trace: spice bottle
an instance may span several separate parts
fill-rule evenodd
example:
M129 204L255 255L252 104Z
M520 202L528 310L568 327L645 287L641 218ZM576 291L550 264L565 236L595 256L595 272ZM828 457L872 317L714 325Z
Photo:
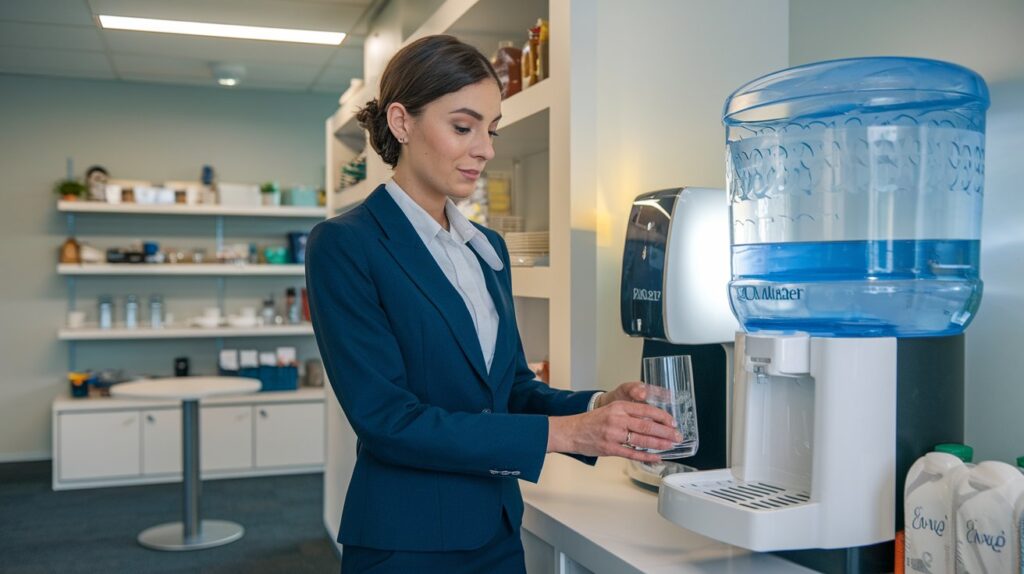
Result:
M547 21L543 19L538 19L537 24L537 28L539 29L538 38L537 65L537 82L549 77L549 26Z
M522 76L521 67L522 51L515 47L511 41L502 41L493 56L491 61L500 82L502 100L521 91L522 87Z

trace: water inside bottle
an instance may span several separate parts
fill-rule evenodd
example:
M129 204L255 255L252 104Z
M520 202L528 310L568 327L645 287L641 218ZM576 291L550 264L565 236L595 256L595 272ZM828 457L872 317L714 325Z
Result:
M730 299L737 316L748 330L794 330L834 336L942 336L961 333L973 318L980 302L982 285L979 275L980 242L976 240L876 240L773 243L736 245L732 248L733 280L730 284Z

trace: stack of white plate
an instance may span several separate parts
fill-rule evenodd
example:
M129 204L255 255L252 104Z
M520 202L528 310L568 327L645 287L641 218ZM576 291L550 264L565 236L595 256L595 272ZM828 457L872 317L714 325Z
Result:
M524 229L524 218L520 216L510 215L492 215L488 216L488 226L503 236L511 232L522 232Z
M513 265L523 265L528 266L537 264L538 260L546 256L549 252L549 232L544 231L540 232L509 232L505 234L505 239Z

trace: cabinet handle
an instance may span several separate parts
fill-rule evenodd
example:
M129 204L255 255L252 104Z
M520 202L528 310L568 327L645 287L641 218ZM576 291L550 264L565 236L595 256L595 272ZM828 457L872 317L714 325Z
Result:
M155 418L150 414L149 413L146 417L147 422L152 423L156 422L155 421Z
M264 409L259 409L259 413L261 417L266 418L268 417L268 414L266 410Z

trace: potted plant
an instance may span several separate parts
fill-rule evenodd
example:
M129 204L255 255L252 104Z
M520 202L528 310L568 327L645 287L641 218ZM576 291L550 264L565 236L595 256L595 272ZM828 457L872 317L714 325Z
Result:
M70 179L66 179L57 182L54 187L54 193L62 199L66 201L74 201L86 196L88 190L84 184L76 180Z
M262 184L260 188L262 197L262 204L265 206L276 206L280 205L280 188L278 182L267 182Z

